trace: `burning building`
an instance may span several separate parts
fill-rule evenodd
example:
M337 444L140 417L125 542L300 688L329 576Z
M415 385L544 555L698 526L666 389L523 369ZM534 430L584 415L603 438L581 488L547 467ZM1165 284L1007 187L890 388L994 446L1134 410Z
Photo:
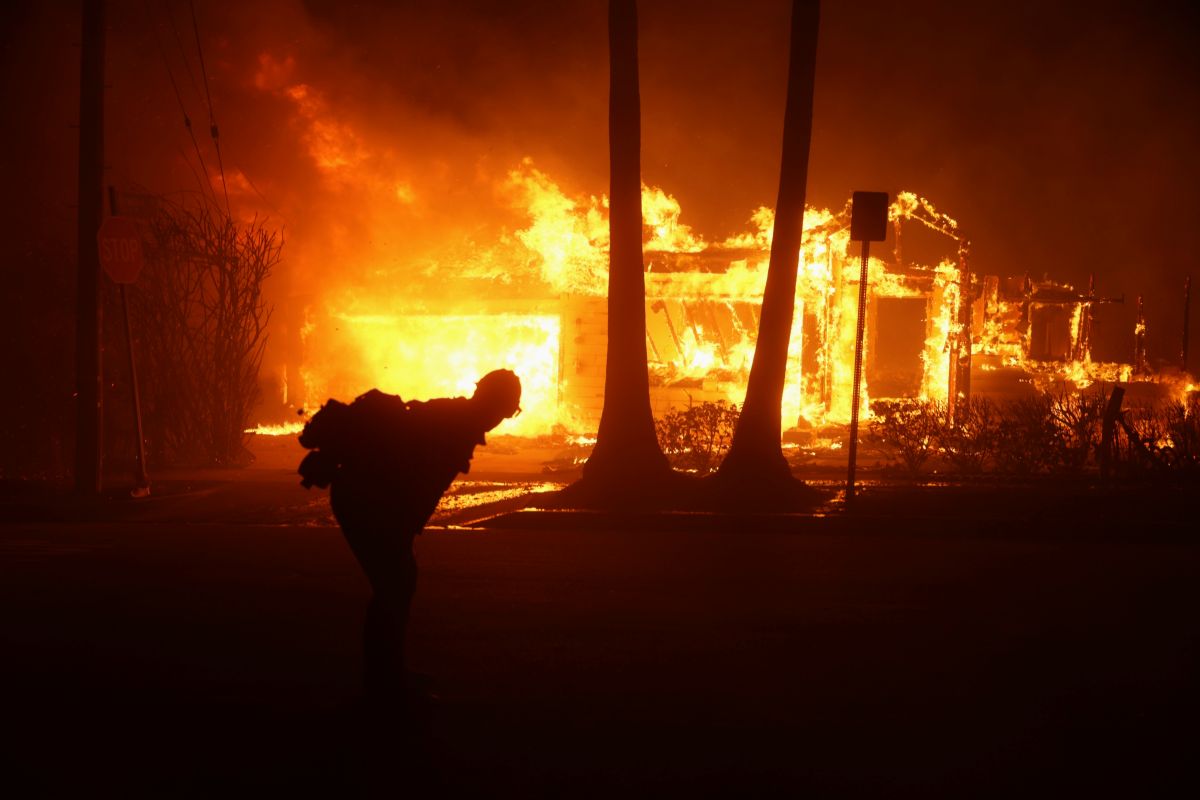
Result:
M527 437L557 432L594 433L603 404L607 325L608 201L602 197L570 197L527 160L507 175L501 193L518 211L523 224L492 243L468 248L459 256L408 266L405 285L365 285L291 297L281 317L285 347L274 368L285 403L313 409L330 396L353 397L373 386L408 397L470 393L476 377L497 366L515 369L525 383L525 410L509 431ZM876 399L917 398L940 401L977 394L1001 396L1041 389L1082 389L1098 381L1129 381L1137 376L1136 363L1102 363L1091 360L1090 333L1094 305L1117 300L1048 280L975 275L970 268L970 243L955 220L914 193L900 192L889 209L894 253L870 260L863 409ZM705 401L741 402L750 370L773 228L773 211L761 207L751 215L752 230L717 241L707 241L682 222L680 205L661 189L645 186L643 190L647 356L654 413ZM807 209L782 417L785 429L844 424L850 415L859 265L850 245L847 212ZM915 231L930 231L947 252L932 266L903 258Z

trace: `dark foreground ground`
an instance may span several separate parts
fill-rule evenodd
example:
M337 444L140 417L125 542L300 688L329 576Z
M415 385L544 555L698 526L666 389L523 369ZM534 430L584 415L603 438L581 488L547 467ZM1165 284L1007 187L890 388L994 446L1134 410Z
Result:
M1197 787L1200 651L1200 551L1184 537L1131 529L1123 539L1047 536L1029 521L1007 536L972 536L945 522L929 533L876 518L786 529L745 519L718 530L644 530L635 525L430 532L418 541L422 573L411 628L413 666L436 677L442 700L425 721L385 717L378 726L356 702L359 628L367 590L336 529L317 524L186 524L178 521L15 523L0 526L4 781L42 794L187 796L398 795L417 787L419 796L597 796L1000 795L1115 796L1189 795Z

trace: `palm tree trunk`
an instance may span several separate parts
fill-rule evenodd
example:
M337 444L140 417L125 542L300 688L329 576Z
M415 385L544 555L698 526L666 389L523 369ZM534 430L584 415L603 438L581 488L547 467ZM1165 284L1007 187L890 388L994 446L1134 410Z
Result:
M644 267L643 263L640 158L640 109L637 50L637 9L635 0L611 0L609 9L610 69L610 255L607 354L604 403L595 447L584 469L584 481L617 490L643 485L647 479L670 475L671 469L658 444L650 405L646 352Z
M790 55L779 188L768 274L763 297L760 327L745 400L729 451L718 472L718 480L739 483L774 484L793 480L780 444L781 410L791 329L794 311L799 252L801 243L811 131L819 9L819 0L793 0Z

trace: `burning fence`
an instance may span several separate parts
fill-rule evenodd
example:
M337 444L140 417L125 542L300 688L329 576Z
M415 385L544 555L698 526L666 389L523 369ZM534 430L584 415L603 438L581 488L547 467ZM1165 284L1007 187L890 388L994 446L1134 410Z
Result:
M581 434L595 432L602 406L606 355L608 231L606 197L571 198L527 161L508 175L502 191L526 221L521 228L493 243L423 270L427 283L382 292L371 285L294 298L285 311L287 354L278 370L287 403L313 409L329 396L352 397L373 386L408 397L471 393L475 378L493 368L506 367L520 374L525 385L524 412L508 430L527 437L559 431ZM978 276L970 270L970 245L956 221L917 195L903 191L889 208L895 247L892 259L870 259L864 410L876 399L914 398L947 403L949 399L1067 387L1074 391L1098 381L1159 380L1137 364L1093 362L1090 341L1093 307L1118 300L1049 281ZM652 402L656 414L706 401L742 402L752 360L771 240L773 211L761 207L750 217L754 229L718 242L707 242L680 221L680 204L659 188L643 187L647 346ZM845 423L850 415L858 271L857 254L850 253L847 211L806 210L783 412L784 426L814 428ZM944 239L951 253L932 266L904 261L902 247L915 225ZM1168 390L1177 394L1190 385L1181 377Z

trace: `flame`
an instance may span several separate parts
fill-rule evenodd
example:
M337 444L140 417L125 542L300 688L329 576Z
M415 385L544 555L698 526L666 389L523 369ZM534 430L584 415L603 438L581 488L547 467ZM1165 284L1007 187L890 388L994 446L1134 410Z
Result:
M479 375L503 366L518 372L525 386L524 413L500 431L533 436L563 429L585 441L595 430L604 371L608 253L608 197L570 189L524 158L496 176L483 156L467 177L447 163L406 161L395 132L375 130L378 123L339 107L341 95L308 81L293 56L261 54L251 81L258 90L289 109L292 135L332 199L328 221L302 229L292 240L287 333L270 341L288 341L288 366L274 365L289 404L315 408L331 395L347 400L374 386L410 398L470 394ZM702 399L742 403L754 351L775 220L771 207L752 209L742 230L706 238L689 225L679 202L665 187L642 185L648 363L655 409ZM924 299L926 324L918 396L946 403L965 348L971 348L977 370L1020 369L1035 387L1155 380L1180 399L1195 389L1190 378L1134 374L1130 364L1093 362L1085 333L1092 297L1071 299L1072 288L1054 284L1066 314L1070 358L1043 362L1031 357L1031 299L997 289L969 271L963 226L916 192L899 192L887 213L897 227L917 221L947 237L959 253L933 266L896 265L877 257L869 260L866 364L870 363L878 298ZM860 265L858 247L850 243L847 210L806 209L804 217L782 416L782 427L840 425L850 418ZM468 195L495 204L470 220L466 211L442 225L447 185L462 184L453 201ZM247 177L233 167L227 172L229 191L245 198L258 193ZM259 435L293 433L293 424L251 428ZM859 401L867 417L874 390L865 379Z
M303 430L304 422L290 422L292 423L270 424L260 424L254 427L245 429L244 433L271 436L286 436L297 435Z
M501 424L496 432L520 435L536 435L552 429L558 420L560 318L556 316L511 314L473 315L449 314L370 314L337 312L334 316L346 334L343 346L354 355L355 371L349 378L342 377L339 383L355 386L348 394L356 394L372 386L407 399L424 399L440 396L471 396L478 378L494 369L512 369L522 381L522 414ZM319 382L314 378L308 383L316 395L335 394L332 386L323 393L313 385Z
M680 204L672 197L659 188L642 185L642 205L643 225L651 231L652 235L643 247L647 251L687 252L692 253L702 251L708 247L704 241L693 234L690 227L679 222L681 211Z
M952 342L962 334L962 326L957 320L961 299L960 272L953 262L944 259L936 268L933 286L932 304L938 311L930 318L922 359L925 368L921 392L921 399L947 401L949 393L949 381L952 353Z
M509 172L507 188L515 194L515 201L524 208L530 220L529 225L516 233L516 238L526 247L528 256L536 259L542 279L553 292L561 294L580 294L602 296L607 290L607 252L608 244L607 199L591 197L581 201L569 198L543 173L533 168L527 159L520 169Z
M502 366L516 371L524 385L523 413L499 432L530 436L563 430L589 442L599 417L593 399L604 375L604 316L588 321L578 309L602 309L608 281L608 198L568 192L526 158L496 181L494 192L518 222L483 246L473 241L420 261L361 265L368 282L325 291L308 305L299 331L304 353L299 399L314 408L330 396L349 398L374 387L410 398L470 394L479 376ZM648 364L656 409L701 399L741 404L754 353L775 214L764 206L750 213L746 230L709 242L684 222L680 203L661 187L642 186ZM1085 297L1069 306L1069 346L1079 359L1042 363L1030 358L1029 302L982 289L981 278L965 286L959 223L916 194L902 191L888 212L894 222L915 218L959 243L959 255L933 266L897 269L878 257L868 260L869 298L924 298L927 331L921 349L920 399L947 402L961 349L971 347L981 371L1002 365L1027 371L1034 386L1129 381L1131 365L1093 362L1083 339ZM805 209L782 417L783 428L845 424L850 418L860 265L857 246L851 246L846 213ZM294 102L314 163L330 173L359 174L369 151L354 128L331 120L325 100L304 84L292 81L287 63L263 62L262 83ZM368 179L395 204L421 211L424 193L410 178L397 174ZM859 401L863 416L870 418L871 388L864 378ZM982 309L969 331L963 321L967 303ZM292 432L294 427L259 426L253 433Z
M311 359L304 377L309 398L349 385L357 392L373 386L409 397L469 393L475 379L489 369L507 365L522 376L529 404L510 432L534 435L564 426L582 434L594 429L595 419L588 419L571 401L574 380L560 371L561 320L542 312L465 315L449 309L438 314L429 303L412 303L409 309L360 293L333 299L325 322L339 331L341 344L335 364ZM644 242L647 261L648 364L654 386L685 387L686 395L741 403L754 353L759 308L769 260L775 213L761 206L750 215L750 229L710 244L681 221L681 204L661 188L643 185ZM802 420L815 425L847 422L850 414L858 271L844 220L830 211L808 208L805 212L782 420L785 430ZM608 201L604 196L571 196L527 158L507 174L497 190L526 220L502 245L475 253L468 263L454 265L455 276L497 285L529 280L547 301L574 296L602 298L607 291ZM918 297L921 291L874 258L868 268L874 296ZM943 351L953 326L934 324L926 347L929 372L945 373ZM953 270L944 265L939 274L944 319L956 308ZM674 258L705 257L711 268L700 271L672 268ZM417 193L403 181L394 191L414 203ZM924 392L933 397L946 389L929 379ZM817 366L809 375L801 367L807 351ZM864 381L860 407L868 409L869 393ZM305 323L306 340L314 338L314 321ZM602 358L590 365L602 374Z

